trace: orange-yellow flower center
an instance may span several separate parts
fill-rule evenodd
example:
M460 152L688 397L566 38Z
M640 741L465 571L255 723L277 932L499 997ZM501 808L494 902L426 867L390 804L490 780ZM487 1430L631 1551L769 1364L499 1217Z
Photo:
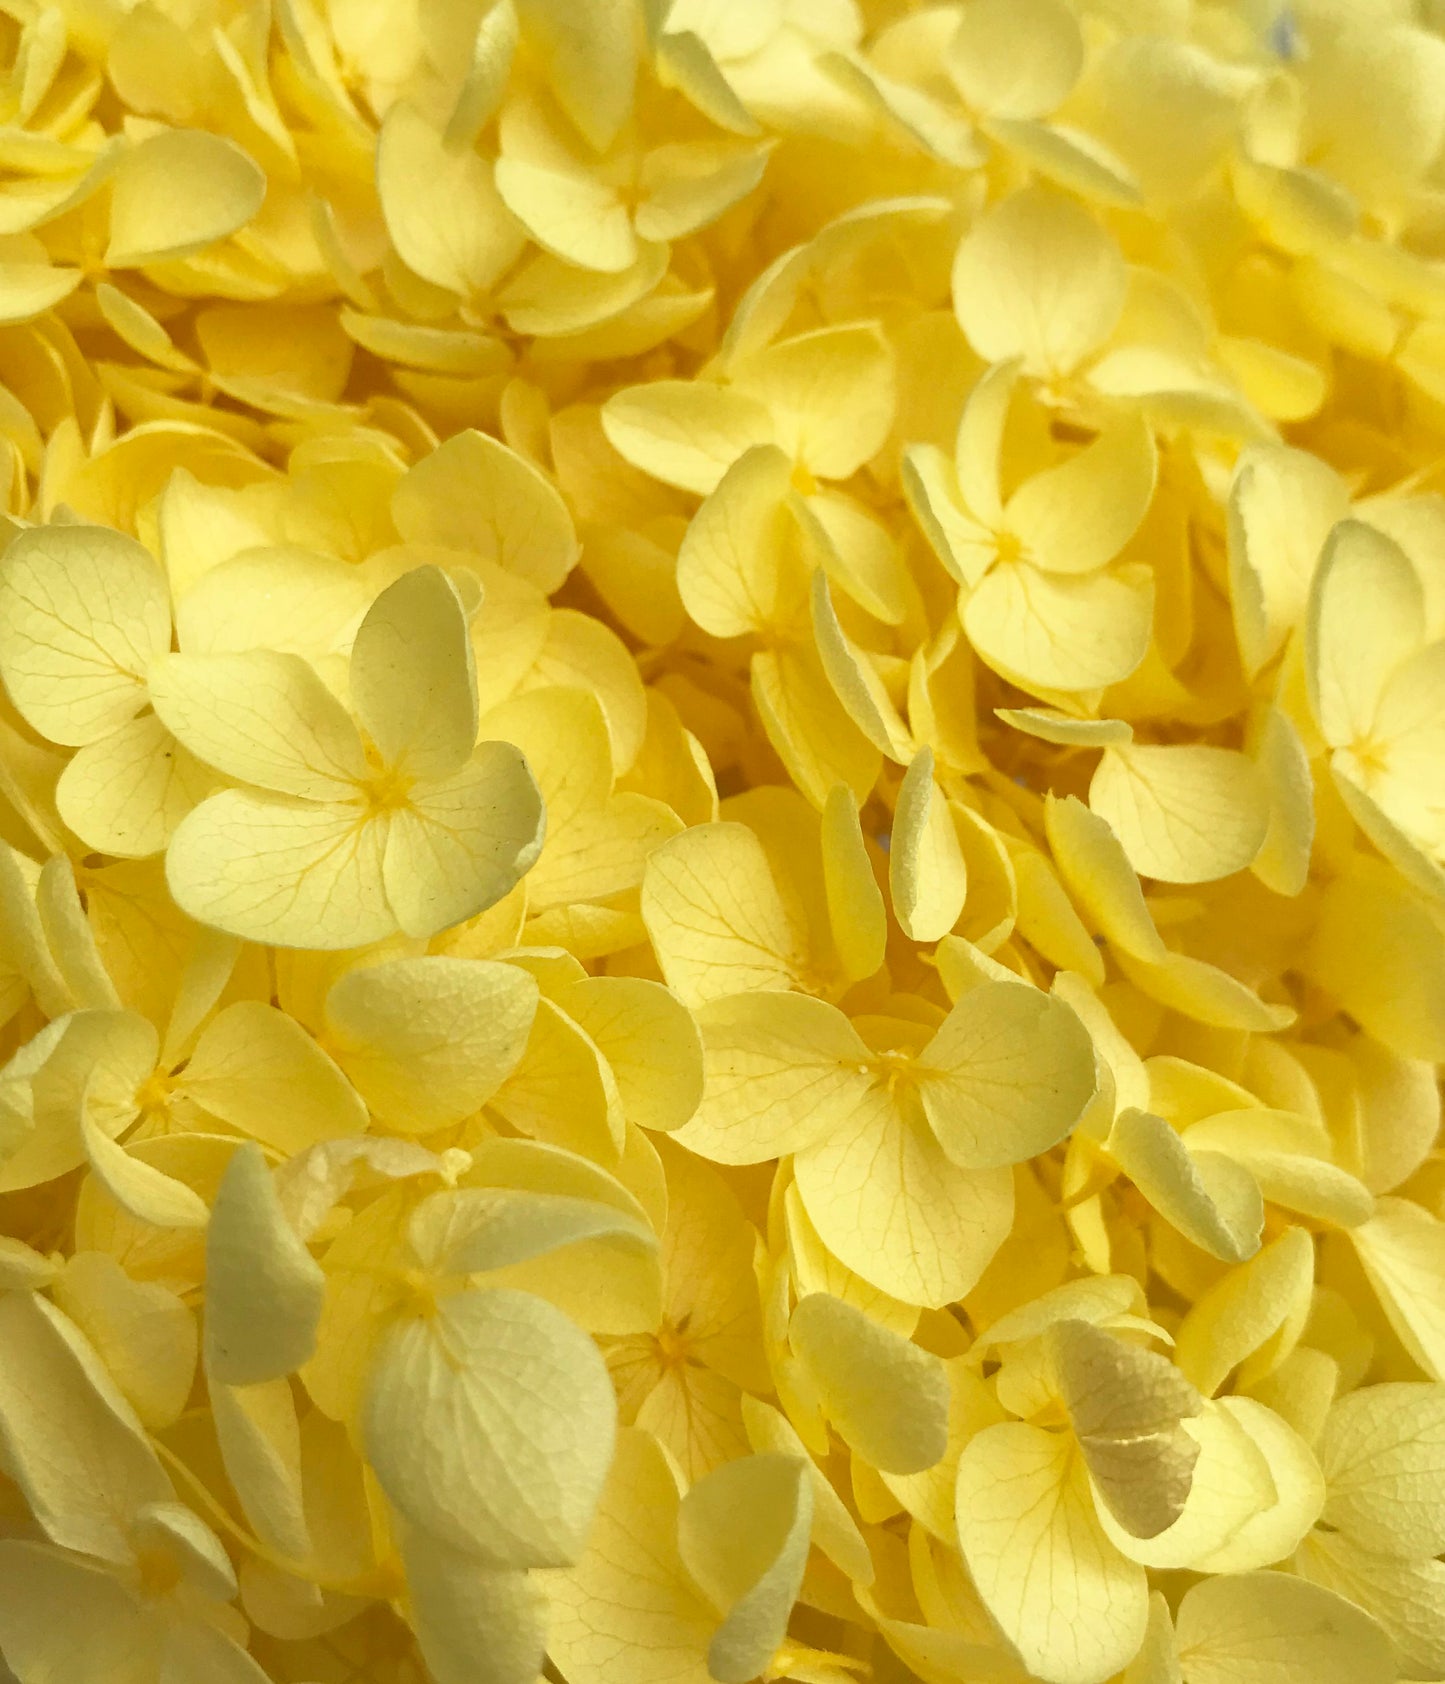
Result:
M407 807L415 781L396 767L382 767L375 770L363 787L370 817L393 812Z
M134 1102L142 1113L151 1113L165 1110L168 1106L173 1086L172 1073L158 1067L137 1089Z
M665 1369L674 1370L685 1366L691 1359L691 1342L687 1335L690 1317L685 1315L675 1322L665 1319L659 1331L654 1337L655 1354L660 1365Z
M995 538L995 548L998 561L1004 563L1016 562L1023 557L1023 541L1014 533L1007 531L999 531Z

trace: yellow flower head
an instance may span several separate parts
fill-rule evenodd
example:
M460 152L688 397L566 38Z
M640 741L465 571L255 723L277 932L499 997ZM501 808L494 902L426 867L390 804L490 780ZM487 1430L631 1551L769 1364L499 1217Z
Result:
M1439 1142L1445 1031L1445 12L1423 0L500 0L51 5L35 0L0 28L0 1677L23 1684L953 1684L1383 1684L1445 1677L1445 1187Z

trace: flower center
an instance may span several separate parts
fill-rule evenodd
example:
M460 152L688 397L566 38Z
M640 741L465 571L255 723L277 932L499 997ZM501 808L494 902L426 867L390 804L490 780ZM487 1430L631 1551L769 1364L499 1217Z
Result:
M166 1111L168 1107L172 1086L172 1075L159 1067L138 1088L135 1095L135 1104L142 1114Z
M665 1319L653 1341L657 1361L664 1369L675 1370L685 1366L690 1359L691 1343L686 1334L691 1314L685 1314L676 1322Z
M995 547L997 560L1001 563L1010 563L1019 561L1023 555L1023 542L1015 533L1000 530L995 537Z
M379 767L363 786L370 816L398 811L408 806L414 781L396 767Z

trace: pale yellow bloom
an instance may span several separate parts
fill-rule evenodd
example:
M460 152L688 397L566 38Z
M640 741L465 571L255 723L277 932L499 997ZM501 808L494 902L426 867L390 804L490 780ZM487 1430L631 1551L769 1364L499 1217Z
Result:
M499 900L538 856L543 820L537 789L519 752L507 744L477 741L477 704L464 612L455 588L438 569L416 569L379 597L359 630L351 659L349 692L360 727L301 658L266 652L211 657L163 656L148 675L153 703L184 744L223 775L266 793L231 787L201 803L175 837L167 857L168 882L182 907L238 935L277 939L282 945L341 947L379 938L399 928L424 937Z

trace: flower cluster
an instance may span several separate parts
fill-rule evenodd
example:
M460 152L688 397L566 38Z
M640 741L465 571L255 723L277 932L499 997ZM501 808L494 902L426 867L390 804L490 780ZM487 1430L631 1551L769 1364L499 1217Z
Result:
M1422 0L1001 0L4 0L0 288L0 1679L9 1684L1024 1684L1379 1684L1445 1676L1445 622L1445 10Z

